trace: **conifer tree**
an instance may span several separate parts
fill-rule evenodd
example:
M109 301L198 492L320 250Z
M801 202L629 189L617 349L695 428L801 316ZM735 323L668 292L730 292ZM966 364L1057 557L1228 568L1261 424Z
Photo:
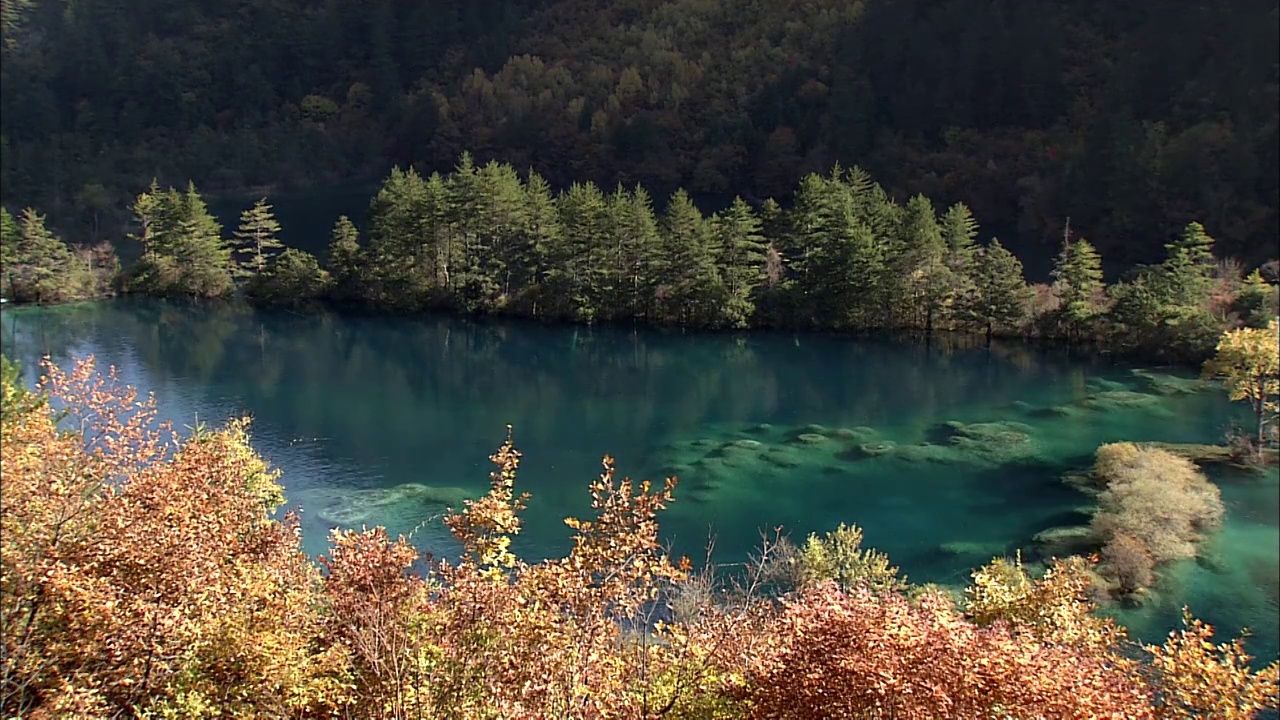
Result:
M0 207L0 271L7 274L16 259L21 232L15 219L6 208Z
M267 204L266 198L261 198L250 208L241 213L239 228L234 233L234 252L239 258L236 267L236 275L243 277L261 274L266 268L269 258L269 253L283 249L284 245L278 238L281 227L274 215L271 205Z
M6 291L20 301L48 302L61 300L76 295L78 289L70 286L76 279L71 271L73 256L69 248L46 227L46 217L28 206L23 209L16 221L9 215L3 229L6 260L4 267Z
M538 295L542 292L544 277L549 269L549 253L561 243L563 230L555 200L548 182L539 174L530 169L524 188L524 222L515 252L523 276L520 283L525 289L530 314L540 318L547 306L546 297L539 303Z
M1030 291L1025 281L1021 262L994 237L987 246L975 250L972 279L973 285L972 291L960 299L960 311L962 318L968 326L982 329L989 343L995 329L1016 326L1025 314Z
M363 259L359 239L359 231L346 215L341 215L336 221L331 234L326 265L333 282L332 292L337 300L352 300L360 297L360 279L362 272Z
M1166 245L1167 257L1161 267L1160 284L1164 300L1171 305L1181 307L1191 307L1200 305L1206 300L1212 287L1212 273L1215 263L1212 251L1214 239L1208 235L1201 223L1193 222L1188 224L1178 239Z
M681 189L672 194L662 220L662 263L658 281L660 285L659 312L663 321L685 326L695 325L710 326L721 324L720 308L715 307L714 299L721 296L721 280L715 264L716 249L706 220L685 191Z
M1067 241L1056 260L1051 275L1061 303L1059 314L1061 320L1073 336L1079 337L1082 328L1098 314L1099 310L1095 297L1104 287L1100 255L1088 241L1082 238L1073 242Z
M754 310L752 299L755 290L761 280L767 249L766 241L762 233L761 222L749 206L740 198L736 198L731 206L721 214L712 217L712 223L717 244L720 250L719 267L726 294L726 299L723 311L726 323L733 327L745 327Z
M936 321L949 304L951 291L954 285L952 272L947 264L948 247L931 202L922 195L916 195L909 200L906 206L898 243L899 253L894 264L900 285L900 299L910 311L909 320L912 325L923 328L926 332L932 331Z

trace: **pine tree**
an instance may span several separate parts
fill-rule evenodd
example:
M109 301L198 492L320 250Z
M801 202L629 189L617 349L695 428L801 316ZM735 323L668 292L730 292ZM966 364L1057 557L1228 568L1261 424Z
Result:
M342 300L352 300L360 297L360 281L363 261L359 238L359 231L345 214L337 219L331 234L326 266L333 283L333 293L336 298Z
M795 273L795 288L799 295L792 304L820 326L838 328L875 326L883 319L883 306L880 302L880 280L883 275L884 258L869 226L858 217L853 189L833 175L832 179L811 174L802 180L790 218L790 246L799 252L791 256Z
M550 313L557 316L574 318L584 321L593 321L600 306L601 289L607 269L604 249L605 233L608 218L606 198L596 185L589 183L575 183L556 199L561 232L547 244L545 258L546 266L546 303Z
M241 214L239 226L234 235L235 254L241 257L235 268L235 274L241 277L259 275L266 269L270 252L284 249L284 245L278 238L281 227L273 213L271 205L267 204L266 198L262 198Z
M1061 303L1059 315L1073 337L1078 337L1084 326L1098 314L1099 308L1095 299L1096 295L1104 289L1103 275L1100 255L1088 241L1082 238L1073 242L1067 241L1055 262L1051 275Z
M1212 251L1214 239L1207 234L1201 224L1193 222L1186 226L1181 236L1175 241L1166 245L1167 257L1161 267L1159 285L1165 302L1176 307L1194 307L1203 304L1212 289L1212 272L1216 263Z
M422 304L433 280L423 268L431 247L432 238L424 237L423 228L431 219L426 182L411 168L407 172L394 167L370 204L368 262L364 264L366 291L376 302L403 308L416 308Z
M947 265L957 279L967 277L971 274L972 266L977 248L975 241L979 233L979 227L969 208L964 203L955 203L943 214L940 224L942 234L947 246Z
M721 296L721 280L715 264L716 251L707 221L684 190L677 190L671 197L662 220L662 263L658 280L660 284L659 313L662 321L683 326L713 326L721 323L720 308L715 307L714 299Z
M916 195L909 200L906 206L898 243L899 253L894 263L900 284L899 301L913 312L909 317L911 324L922 327L927 332L931 332L937 320L949 304L951 291L954 285L953 275L947 264L948 247L931 202L922 195Z
M756 288L761 281L767 248L760 220L746 203L740 198L735 198L734 202L723 214L712 217L712 224L717 243L720 249L719 265L726 296L724 315L727 324L734 327L745 327L754 311L752 299Z
M16 260L19 242L21 237L21 231L15 219L6 208L0 207L0 272L7 272L10 267Z
M11 256L4 269L15 300L41 302L56 301L74 293L71 288L66 287L72 255L68 247L46 227L46 216L39 214L34 208L26 207L22 211L16 221L16 228L8 228L5 234L12 234L16 229L16 238L11 236L10 242L15 240Z
M182 293L202 297L219 297L227 295L233 290L231 249L222 237L222 227L208 209L193 183L189 182L186 192L181 196L177 241L173 258L184 276L179 288Z
M976 248L972 276L973 290L962 298L959 306L961 317L968 326L982 329L989 343L995 329L1015 326L1025 317L1030 291L1025 281L1021 262L994 238L986 247Z
M519 273L514 283L521 288L531 316L539 317L542 311L537 298L541 289L548 250L557 244L563 234L558 211L549 183L539 174L530 169L523 190L523 225L519 230L516 246L513 250L514 263Z

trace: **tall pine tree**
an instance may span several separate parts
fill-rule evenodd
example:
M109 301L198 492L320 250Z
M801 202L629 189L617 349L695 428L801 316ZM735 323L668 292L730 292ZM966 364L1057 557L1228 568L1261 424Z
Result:
M266 198L261 198L251 207L241 213L239 226L233 235L234 239L234 252L239 258L236 267L236 274L243 277L260 275L266 268L272 252L282 250L284 246L278 237L281 227L274 215L272 206L267 203Z

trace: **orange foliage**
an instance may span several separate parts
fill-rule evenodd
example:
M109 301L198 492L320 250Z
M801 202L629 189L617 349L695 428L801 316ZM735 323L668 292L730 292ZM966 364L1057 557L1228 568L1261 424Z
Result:
M60 433L50 413L38 410L5 421L3 431L3 584L0 600L4 618L3 706L7 714L38 708L47 716L92 717L114 715L118 710L169 711L198 718L215 709L232 718L290 712L308 686L312 663L307 647L313 616L290 611L306 603L317 575L299 550L296 523L270 520L280 495L272 473L248 447L244 421L177 443L167 441L167 428L153 424L155 406L94 376L91 359L66 376L51 366L43 384L55 405L66 404L80 433Z
M698 574L662 551L656 518L672 499L673 478L661 486L616 479L611 457L590 487L594 517L566 521L575 534L568 556L529 565L510 552L527 496L514 491L520 456L510 436L494 456L490 492L444 521L465 549L458 562L427 563L403 537L393 540L381 529L333 532L331 552L316 565L302 555L294 518L274 519L282 498L276 475L249 446L245 420L180 440L155 419L155 405L95 374L91 359L65 374L49 366L42 390L53 408L65 407L73 432L60 432L52 408L28 402L4 384L0 554L4 649L0 701L6 718L151 718L534 719L920 718L1244 718L1274 698L1277 669L1250 673L1239 645L1210 646L1211 629L1196 622L1157 649L1144 673L1126 656L1122 632L1089 614L1087 567L1078 561L1058 563L1041 579L1031 579L1020 565L1000 560L976 572L963 613L945 594L820 584L776 599L758 591L768 579L777 540L742 575L721 579L712 565Z
M757 717L800 720L835 717L906 720L945 718L1078 718L1082 720L1155 718L1146 687L1130 674L1128 664L1102 649L1043 643L1032 635L1015 633L1003 624L981 628L960 617L947 597L927 592L914 605L898 594L877 596L862 588L842 593L828 584L786 601L780 617L764 631L776 641L770 651L753 662L748 693Z

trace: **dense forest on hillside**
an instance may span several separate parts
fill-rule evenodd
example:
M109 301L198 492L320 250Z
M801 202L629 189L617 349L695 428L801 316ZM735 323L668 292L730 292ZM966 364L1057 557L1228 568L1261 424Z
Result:
M740 194L753 203L773 196L785 204L799 177L840 163L865 167L900 201L921 192L944 206L961 200L1017 249L1052 256L1067 218L1117 269L1152 260L1193 219L1213 228L1222 254L1258 264L1274 252L1277 224L1277 7L1273 1L1143 4L1057 0L667 1L504 0L392 2L388 0L182 0L13 0L4 2L0 179L7 206L38 205L67 238L84 241L110 235L130 219L120 208L154 177L178 186L190 178L212 193L267 186L278 189L381 176L394 164L429 173L452 165L464 147L477 157L539 168L554 188L589 179L603 186L643 184L662 197L678 185L696 194Z

